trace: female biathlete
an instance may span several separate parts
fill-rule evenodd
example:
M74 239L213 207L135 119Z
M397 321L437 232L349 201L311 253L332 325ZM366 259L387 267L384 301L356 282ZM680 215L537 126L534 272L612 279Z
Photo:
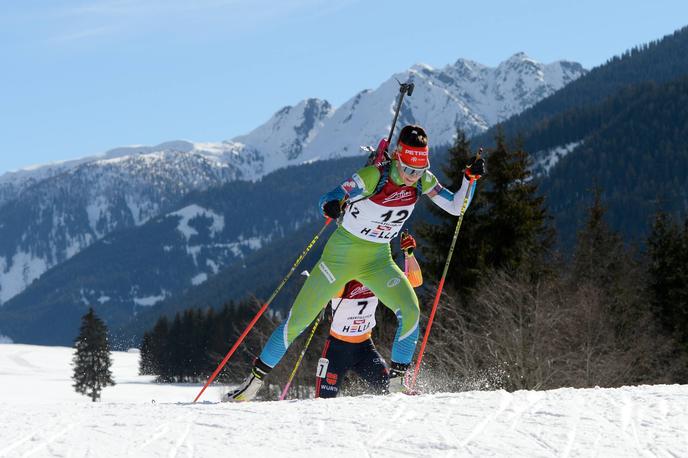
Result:
M225 400L234 401L252 400L262 385L262 380L281 359L289 346L317 316L328 301L350 281L355 279L365 285L381 302L396 314L398 325L392 348L390 378L403 377L412 359L417 344L419 315L418 300L408 280L392 259L389 242L400 234L403 224L410 216L421 195L426 195L438 206L453 215L459 215L466 195L471 191L470 178L483 175L484 163L482 159L473 160L466 169L465 178L459 190L453 193L444 188L429 170L429 152L427 135L422 127L408 124L401 131L390 162L364 167L320 199L320 207L325 216L342 221L330 237L319 260L301 289L287 317L274 331L254 364L252 371L238 388L226 394Z
M332 318L329 334L316 369L316 380L315 397L330 398L337 396L343 379L349 370L353 371L368 384L370 391L375 394L384 394L397 391L401 388L401 377L391 379L399 383L390 387L390 371L385 361L376 348L372 339L372 331L376 324L375 315L379 300L369 289L356 280L351 280L337 297L331 299L332 309ZM406 232L402 232L400 244L408 262L416 245L415 239ZM422 278L419 270L408 277L413 287L419 287L423 280L414 283L413 279Z

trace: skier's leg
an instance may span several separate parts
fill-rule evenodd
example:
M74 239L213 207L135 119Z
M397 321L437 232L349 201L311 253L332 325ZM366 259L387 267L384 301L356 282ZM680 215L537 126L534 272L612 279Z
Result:
M325 265L321 258L298 294L286 319L274 330L259 357L268 366L273 367L278 363L286 352L290 344L305 330L331 298L344 286L348 280L330 282L318 266Z
M315 398L333 398L337 396L343 379L347 371L352 367L352 353L346 346L351 345L332 337L328 337L322 353L322 358L327 360L327 366L322 368L323 374L316 374L316 385Z
M403 366L408 366L412 359L418 339L419 329L419 311L418 300L415 293L408 280L389 255L387 259L382 259L374 269L369 269L357 279L367 286L379 299L382 303L394 312L398 321L397 329L393 344L391 357L393 368L397 364Z
M311 323L326 304L349 281L354 278L357 269L356 258L356 250L349 238L343 236L339 231L335 231L328 241L321 258L316 264L297 296L287 318L275 330L270 337L259 358L268 366L273 367L280 361L289 346Z
M376 394L384 394L388 392L389 382L389 370L386 363L375 347L371 338L359 344L362 347L360 351L360 359L354 367L355 372L369 385L372 392Z
M285 354L290 344L305 330L331 298L341 289L348 280L332 281L326 277L333 274L325 274L316 267L304 284L295 301L286 319L274 330L259 356L255 361L252 371L239 388L231 391L225 396L227 401L249 401L254 399L262 383L263 378L272 370ZM322 258L316 266L323 265Z
M324 248L322 257L316 264L297 296L287 318L274 330L256 361L252 372L243 384L251 384L259 381L277 365L286 352L291 343L305 330L331 298L349 281L354 278L356 266L354 250L350 249L351 243L335 231ZM250 393L234 390L227 394L228 400L251 400Z

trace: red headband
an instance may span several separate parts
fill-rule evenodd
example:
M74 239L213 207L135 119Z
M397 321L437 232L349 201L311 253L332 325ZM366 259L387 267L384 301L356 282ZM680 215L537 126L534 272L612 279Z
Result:
M425 168L429 166L429 150L427 146L423 147L414 147L407 145L403 142L399 142L398 159L405 165L416 168Z

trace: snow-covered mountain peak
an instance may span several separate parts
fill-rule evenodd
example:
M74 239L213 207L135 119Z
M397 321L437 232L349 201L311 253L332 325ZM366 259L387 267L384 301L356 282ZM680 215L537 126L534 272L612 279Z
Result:
M134 145L115 148L102 153L77 159L34 165L0 175L0 205L21 192L25 188L46 179L77 168L82 165L94 162L125 158L132 156L168 151L189 152L194 151L194 143L182 140L175 140L162 143L155 146ZM3 190L7 195L11 187L14 192L12 195L8 195L3 199Z
M255 149L264 153L265 162L271 162L271 167L265 168L266 172L285 166L300 157L305 146L316 136L326 120L334 112L331 104L325 100L311 98L302 101L294 106L287 106L277 111L272 118L246 135L235 137L233 142L249 145Z
M476 75L488 68L484 65L479 63L472 60L460 58L453 65L449 65L443 69L444 72L455 73L459 75Z
M152 152L170 151L187 152L191 152L194 148L194 144L191 142L183 140L176 140L166 142L153 146L144 146L140 145L121 147L109 150L101 155L102 159L113 159L128 156L132 156L151 153ZM94 159L98 157L97 155Z
M324 119L322 128L305 145L299 161L359 155L361 145L374 144L389 131L398 90L398 81L406 81L411 77L416 85L413 95L405 98L403 109L400 114L399 123L419 123L425 126L434 144L447 144L452 142L458 126L470 136L483 131L490 126L519 112L560 88L563 84L586 73L582 67L563 66L556 63L546 66L537 62L524 53L517 53L494 69L466 59L458 59L455 64L439 69L421 63L394 75L374 90L363 91L357 94ZM265 171L275 169L265 160ZM234 139L251 144L247 137Z
M544 75L543 71L544 65L536 61L523 52L520 52L515 54L508 59L497 66L495 74L497 75L498 80L506 81L515 77L519 77L532 79L536 79L540 81L544 81Z
M411 72L432 72L436 70L431 66L427 64L421 63L419 63L414 65L408 70Z
M574 80L580 75L585 73L586 71L580 63L562 60L545 65L543 71L545 76L545 80L557 87L562 87Z
M498 66L505 65L517 65L521 63L528 63L539 64L534 59L524 52L520 51L515 53Z
M461 59L440 69L421 63L394 75L375 89L361 91L336 109L326 100L310 98L278 110L270 119L247 134L219 143L176 140L153 146L131 146L116 148L94 156L0 175L0 205L20 194L26 187L87 163L119 159L156 153L177 152L212 157L218 166L227 165L235 169L234 177L254 180L276 169L313 160L362 154L359 147L365 144L374 144L388 133L398 91L397 80L405 81L412 75L416 85L414 96L406 98L399 123L415 122L423 124L432 135L433 144L446 144L452 141L458 126L471 136L521 111L586 72L579 63L560 61L544 65L520 51L492 68L468 59Z

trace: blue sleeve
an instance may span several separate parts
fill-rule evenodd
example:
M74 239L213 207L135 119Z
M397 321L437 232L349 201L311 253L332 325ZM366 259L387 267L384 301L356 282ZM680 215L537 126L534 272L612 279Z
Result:
M342 182L337 187L320 197L319 202L319 212L325 216L323 210L325 203L335 200L340 201L361 196L366 192L366 185L364 180L359 173L364 171L362 170Z

